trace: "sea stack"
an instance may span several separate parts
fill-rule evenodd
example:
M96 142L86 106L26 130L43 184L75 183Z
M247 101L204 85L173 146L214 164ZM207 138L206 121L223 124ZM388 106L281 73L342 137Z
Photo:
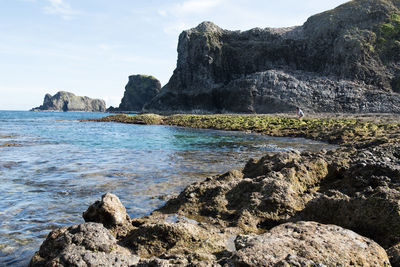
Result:
M312 16L301 26L282 28L256 28L246 31L232 31L223 29L211 22L204 22L194 28L182 32L179 37L177 66L169 82L163 88L160 94L145 107L146 111L153 112L165 111L192 112L221 112L254 113L294 112L297 105L307 112L384 113L400 113L400 20L400 1L373 0L354 0L328 11Z
M32 111L63 111L65 112L70 111L93 112L102 112L106 111L106 105L104 100L98 99L92 99L86 96L77 96L71 92L60 91L53 96L49 94L46 94L44 100L43 105L32 109Z
M141 111L144 105L157 95L160 91L161 87L161 83L155 77L146 75L133 75L129 76L129 80L127 86L126 84L124 95L119 106L118 111Z

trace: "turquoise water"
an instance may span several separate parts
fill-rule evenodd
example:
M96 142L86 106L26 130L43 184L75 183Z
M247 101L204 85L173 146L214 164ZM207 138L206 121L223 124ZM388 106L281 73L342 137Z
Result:
M108 115L101 113L74 113L11 111L0 111L0 266L25 266L46 236L54 228L83 222L81 215L92 202L100 199L102 194L109 192L118 195L131 217L143 216L164 203L164 196L178 193L188 184L211 175L224 172L233 168L242 167L248 158L261 156L267 151L279 151L291 149L304 149L319 150L327 145L302 139L284 138L273 138L261 135L209 130L198 130L165 126L135 125L111 123L79 122L81 118L96 118Z

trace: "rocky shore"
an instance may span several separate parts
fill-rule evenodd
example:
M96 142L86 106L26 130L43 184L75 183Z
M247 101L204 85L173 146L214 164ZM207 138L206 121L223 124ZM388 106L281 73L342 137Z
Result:
M131 123L175 125L192 127L251 131L279 136L300 136L322 140L340 145L338 149L312 153L295 151L268 153L260 159L250 159L244 168L208 178L187 187L183 192L169 200L163 207L142 218L130 218L117 196L108 193L82 213L86 223L57 229L51 232L31 261L30 266L391 266L400 266L400 119L394 116L362 117L311 118L300 120L285 116L201 115L176 115L172 116L144 115L132 116L123 114L104 118L97 121L113 121Z

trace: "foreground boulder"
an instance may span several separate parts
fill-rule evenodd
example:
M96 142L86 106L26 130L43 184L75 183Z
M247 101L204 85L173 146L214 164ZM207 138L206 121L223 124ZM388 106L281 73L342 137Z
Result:
M44 100L43 105L32 109L34 111L65 111L63 112L71 111L94 112L102 112L106 111L106 105L104 100L96 99L92 99L88 97L84 96L77 96L69 92L61 91L52 96L46 93Z
M125 208L119 199L116 195L109 193L105 193L102 197L101 201L97 201L93 204L83 213L83 217L86 222L94 222L101 223L115 235L126 235L133 227L129 216L127 213Z
M30 266L34 267L45 266L128 266L139 262L139 258L131 254L127 249L120 247L112 234L100 224L96 223L86 223L78 225L57 229L51 232L41 246L40 249L31 260Z
M124 95L119 106L118 111L141 111L144 105L157 95L160 91L161 87L161 83L157 79L152 76L142 75L133 75L129 76L129 80L127 86L126 84Z
M301 26L286 28L257 28L242 32L225 30L210 22L204 22L194 28L182 32L179 37L177 66L171 78L158 95L144 108L148 111L218 112L265 113L294 111L296 106L301 106L305 111L326 112L389 112L400 113L400 42L400 3L396 0L354 0L328 11L312 16Z
M361 236L349 230L333 225L325 225L313 222L300 222L283 224L272 229L268 232L262 235L239 236L235 242L238 251L234 254L234 262L235 266L389 266L389 260L384 249L372 240Z

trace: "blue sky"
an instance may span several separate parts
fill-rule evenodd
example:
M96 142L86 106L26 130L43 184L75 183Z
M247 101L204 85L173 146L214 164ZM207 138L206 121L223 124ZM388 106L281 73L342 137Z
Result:
M62 90L105 100L108 105L118 106L130 74L145 74L152 75L159 79L163 85L167 83L176 65L177 54L176 49L180 31L194 27L203 21L212 21L224 29L235 30L246 30L256 27L280 27L300 25L311 15L333 8L347 1L339 0L282 0L278 1L262 0L143 0L0 0L0 110L26 110L42 104L45 93L54 94L58 91Z

